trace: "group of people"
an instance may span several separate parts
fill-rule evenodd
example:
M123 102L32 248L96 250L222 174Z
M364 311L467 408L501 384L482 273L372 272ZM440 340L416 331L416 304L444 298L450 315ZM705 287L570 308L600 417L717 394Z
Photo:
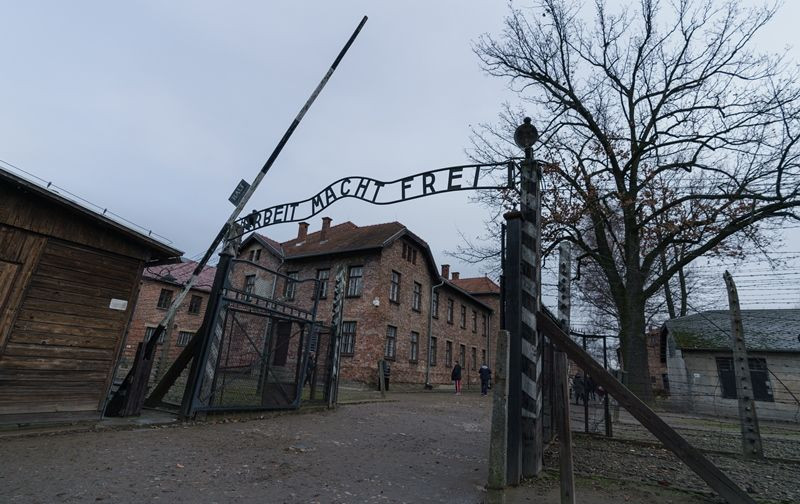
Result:
M484 362L478 370L481 382L481 395L485 396L488 394L488 390L491 386L491 370ZM455 385L455 394L460 396L462 388L461 382L462 378L462 368L459 362L456 362L451 373L451 379Z
M573 397L577 406L582 400L584 404L588 404L589 400L603 399L605 392L592 378L591 376L584 376L577 372L576 375L570 379L570 396Z

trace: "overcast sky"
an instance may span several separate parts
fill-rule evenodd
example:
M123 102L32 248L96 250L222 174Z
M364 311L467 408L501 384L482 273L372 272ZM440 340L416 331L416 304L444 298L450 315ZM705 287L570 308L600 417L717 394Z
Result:
M204 250L232 208L227 198L240 179L252 179L364 13L371 17L359 37L251 201L248 210L306 198L340 176L367 175L384 180L465 162L471 124L494 121L501 102L515 100L503 81L484 76L470 46L481 33L498 33L509 4L495 0L379 1L274 1L266 2L137 1L131 2L3 2L0 36L0 157L169 238L175 246L193 257ZM469 203L466 192L384 207L353 201L339 202L324 212L337 223L349 220L362 225L398 220L429 242L438 263L449 262L466 277L482 271L444 256L443 251L459 245L458 229L473 237L481 233L485 210ZM757 46L772 51L800 43L796 22L800 17L800 2L791 0ZM282 241L296 235L296 223L267 228L266 234ZM311 223L312 232L320 227L319 215ZM793 59L800 61L800 50L793 48Z

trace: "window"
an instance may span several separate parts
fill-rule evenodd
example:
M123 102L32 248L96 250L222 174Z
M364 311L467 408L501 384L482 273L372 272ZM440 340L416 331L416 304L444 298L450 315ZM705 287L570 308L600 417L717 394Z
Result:
M330 269L317 269L318 291L318 299L326 299L329 281L330 273Z
M297 280L298 276L298 272L288 272L284 287L284 298L287 300L294 300L296 291Z
M420 312L421 308L422 285L416 282L414 282L412 302L412 310Z
M357 297L361 295L362 291L362 284L363 266L350 266L348 272L347 293L347 297Z
M430 366L436 366L437 362L437 337L431 337L430 339L429 358L429 362Z
M666 330L663 330L660 335L659 356L661 363L666 363L667 359L667 335Z
M486 364L486 350L484 349L482 349L482 354L481 352L482 360L482 364Z
M459 350L459 362L462 367L462 368L466 367L466 349L465 345L461 344Z
M453 356L452 351L453 351L452 342L450 341L446 341L445 356L445 363L448 368L453 366L453 359L452 361Z
M460 327L463 329L467 328L466 327L466 306L462 304L461 306L460 319Z
M156 327L146 327L145 329L145 333L144 342L148 342L153 336L154 332L155 334ZM158 339L157 344L163 344L166 331L162 331L162 332Z
M477 314L476 310L472 310L472 331L473 333L477 332Z
M766 360L762 358L749 358L749 367L754 399L758 401L764 401L771 402L774 400L768 374ZM731 357L718 357L716 360L722 394L722 398L737 399L737 394L733 360Z
M403 242L402 249L402 258L413 264L416 264L417 250Z
M354 345L356 333L356 322L352 321L350 322L342 322L342 348L341 353L345 355L354 355Z
M439 304L439 293L436 291L434 291L432 299L432 314L433 318L437 318L438 320Z
M189 304L188 311L191 314L199 314L201 309L202 301L203 300L201 296L193 295L192 296Z
M394 326L388 325L386 335L385 354L385 358L388 359L394 360L396 355L396 344L397 328Z
M253 292L255 287L255 281L256 275L246 275L245 278L244 291L249 294Z
M256 262L260 260L261 253L261 249L257 249L255 252L255 260Z
M173 291L168 289L162 289L160 293L159 298L157 303L157 307L165 309L169 307L171 303Z
M418 351L419 333L412 331L410 339L410 356L409 358L410 362L416 363L418 360Z
M454 310L454 304L452 299L448 297L447 304L447 323L449 324L453 324Z
M487 314L482 314L482 327L483 335L484 337L488 336L488 319L486 315Z
M399 303L399 294L401 274L395 271L391 271L391 282L389 296L389 300L396 303Z
M194 333L191 332L181 331L180 330L177 342L177 346L185 346L188 344L192 337Z
M472 369L475 370L478 368L477 363L477 348L472 346L471 351L471 361Z
M252 262L253 260L254 262L254 258L255 250L253 249L252 248L249 252L248 256L248 260Z

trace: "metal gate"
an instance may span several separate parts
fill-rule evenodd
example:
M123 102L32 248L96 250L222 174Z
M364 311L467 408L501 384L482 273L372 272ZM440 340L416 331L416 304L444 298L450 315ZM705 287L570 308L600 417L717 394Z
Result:
M212 330L200 362L201 370L197 375L198 382L192 387L191 412L290 409L299 407L302 399L314 399L318 376L327 377L327 352L319 352L320 335L329 332L316 323L318 281L314 279L300 280L247 260L229 259L230 268L225 285L220 291L216 313L211 324Z

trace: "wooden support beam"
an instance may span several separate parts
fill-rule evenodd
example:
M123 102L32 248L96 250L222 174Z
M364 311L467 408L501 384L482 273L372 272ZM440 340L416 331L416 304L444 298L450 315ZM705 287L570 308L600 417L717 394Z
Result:
M691 445L643 402L597 362L577 344L569 336L550 316L540 311L537 315L537 326L555 345L577 364L585 370L589 371L596 381L600 385L609 393L635 418L714 490L731 504L755 504L754 500L712 463L698 450Z
M495 365L492 395L492 421L490 435L489 472L487 489L492 490L501 490L507 486L507 469L508 461L507 456L508 442L507 438L508 426L507 414L508 386L507 378L508 374L509 352L509 331L501 330L498 335L496 346Z

